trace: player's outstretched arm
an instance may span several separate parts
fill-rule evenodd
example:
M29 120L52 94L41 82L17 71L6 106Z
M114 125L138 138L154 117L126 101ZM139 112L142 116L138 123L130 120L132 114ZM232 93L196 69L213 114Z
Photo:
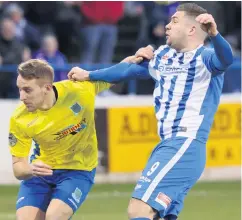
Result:
M28 179L34 176L49 176L53 174L53 172L51 169L51 167L47 165L40 161L36 161L35 163L31 164L28 163L28 157L18 157L12 156L13 167L13 171L15 176L18 180L23 180Z
M148 59L154 58L153 57L153 49L150 45L145 48L141 48L141 49L137 51L136 55L132 56L126 58L120 63L109 68L97 70L95 71L90 71L90 72L80 68L76 67L73 68L68 74L68 78L72 80L79 81L83 81L87 80L94 81L103 81L111 83L117 83L126 80L137 78L143 79L147 78L151 78L150 77L148 69Z
M232 64L233 60L233 56L231 48L229 44L220 34L217 29L217 26L215 21L212 15L208 14L200 14L196 19L201 25L202 29L208 33L212 42L214 47L214 51L209 49L205 50L202 54L203 59L205 64L211 72L217 73L220 72L224 72L227 68L228 66Z
M149 78L148 65L148 61L146 61L139 64L130 63L124 62L120 63L105 69L95 70L97 71L87 71L78 67L74 67L70 72L68 75L68 78L75 81L83 81L87 80L94 81L104 81L110 83L115 83L136 78Z

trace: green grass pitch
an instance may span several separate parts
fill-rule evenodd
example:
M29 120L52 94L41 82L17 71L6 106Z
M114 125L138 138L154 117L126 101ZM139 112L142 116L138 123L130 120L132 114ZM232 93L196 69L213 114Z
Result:
M240 212L241 206L240 200L241 196L240 189L240 182L213 182L209 183L198 183L190 192L186 198L184 208L178 220L240 220L241 218ZM96 184L93 188L88 198L83 205L73 217L72 220L127 220L126 211L130 196L134 186L134 184ZM15 205L18 186L0 186L0 220L15 219Z

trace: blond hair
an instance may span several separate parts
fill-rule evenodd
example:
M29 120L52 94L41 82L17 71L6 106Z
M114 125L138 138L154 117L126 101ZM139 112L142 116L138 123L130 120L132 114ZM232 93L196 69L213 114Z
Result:
M23 78L28 79L43 79L47 80L52 83L54 80L54 70L49 64L47 61L39 59L31 59L27 61L20 64L17 69L18 74L22 76Z

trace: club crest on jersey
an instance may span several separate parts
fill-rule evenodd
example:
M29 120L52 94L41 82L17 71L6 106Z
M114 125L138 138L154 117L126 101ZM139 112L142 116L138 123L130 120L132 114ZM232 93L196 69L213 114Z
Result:
M70 107L74 114L77 115L82 109L82 108L77 102Z
M15 146L17 142L17 138L11 133L9 133L9 144L11 147Z
M55 140L59 140L65 137L70 134L73 135L77 134L78 133L82 130L86 128L87 124L86 125L86 120L85 117L82 121L75 125L71 125L66 128L63 130L54 134L55 135L56 135L58 136L53 139Z
M166 60L170 57L168 55L164 55L163 57L162 55L162 59Z
M194 53L192 52L186 52L184 55L184 59L191 59L194 55Z

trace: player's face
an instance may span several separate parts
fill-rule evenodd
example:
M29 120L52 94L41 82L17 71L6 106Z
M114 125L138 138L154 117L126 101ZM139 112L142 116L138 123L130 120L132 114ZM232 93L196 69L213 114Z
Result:
M19 89L20 96L20 100L24 103L27 108L29 112L33 112L40 108L41 107L43 103L45 98L46 88L39 83L38 80L39 79L26 79L19 75L17 79L17 85Z
M187 29L189 28L187 23L187 19L185 15L185 12L181 11L177 11L171 18L171 19L170 23L166 25L166 44L176 49L182 49L183 43L186 42L187 36Z

